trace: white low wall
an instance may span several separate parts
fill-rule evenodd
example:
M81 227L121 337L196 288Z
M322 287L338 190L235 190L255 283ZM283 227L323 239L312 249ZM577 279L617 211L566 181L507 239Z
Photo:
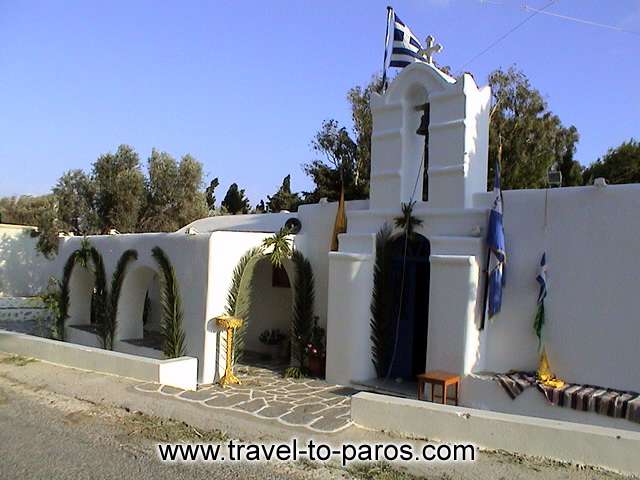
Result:
M0 351L4 352L47 361L55 364L121 376L143 381L153 382L190 390L195 390L197 385L197 359L190 357L162 360L148 358L69 343L0 330Z
M627 473L640 473L640 433L608 428L478 410L463 407L445 406L433 403L368 393L360 393L352 397L351 411L352 419L358 425L377 430L398 433L413 437L446 442L467 442L483 448L505 450L511 452L603 467Z

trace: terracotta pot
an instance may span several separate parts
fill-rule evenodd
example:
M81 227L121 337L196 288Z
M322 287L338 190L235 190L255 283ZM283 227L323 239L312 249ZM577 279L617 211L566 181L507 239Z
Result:
M308 361L309 369L311 375L315 377L319 377L324 378L325 374L325 363L326 358L324 356L311 354Z

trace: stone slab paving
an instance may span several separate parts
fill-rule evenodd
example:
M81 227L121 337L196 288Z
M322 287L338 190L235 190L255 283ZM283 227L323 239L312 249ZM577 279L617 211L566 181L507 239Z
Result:
M187 391L151 383L145 383L134 386L137 390L173 397L180 400L198 403L208 408L233 410L260 418L279 422L288 426L303 428L312 431L326 433L334 433L344 429L351 425L350 414L351 395L357 393L355 390L316 379L295 379L283 378L281 369L275 369L262 366L239 365L235 372L243 384L229 386L223 389L218 385L200 385L196 391Z

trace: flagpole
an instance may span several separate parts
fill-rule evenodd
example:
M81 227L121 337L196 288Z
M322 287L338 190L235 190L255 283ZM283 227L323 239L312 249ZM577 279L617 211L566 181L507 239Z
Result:
M389 27L391 15L393 14L393 8L387 5L387 18L385 36L385 45L383 65L382 88L383 93L386 91L387 75L387 62L389 39Z

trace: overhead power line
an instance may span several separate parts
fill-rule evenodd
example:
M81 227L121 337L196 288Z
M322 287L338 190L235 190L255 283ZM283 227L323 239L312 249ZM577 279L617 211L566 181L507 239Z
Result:
M524 7L525 10L570 21L583 24L607 29L615 31L637 35L640 35L640 32L623 28L618 26L607 24L602 23L561 14L536 9L525 4Z
M463 68L470 64L493 48L505 39L510 35L520 28L533 18L539 14L543 12L558 0L552 0L540 9L534 11L524 19L494 41L468 61L460 67Z

